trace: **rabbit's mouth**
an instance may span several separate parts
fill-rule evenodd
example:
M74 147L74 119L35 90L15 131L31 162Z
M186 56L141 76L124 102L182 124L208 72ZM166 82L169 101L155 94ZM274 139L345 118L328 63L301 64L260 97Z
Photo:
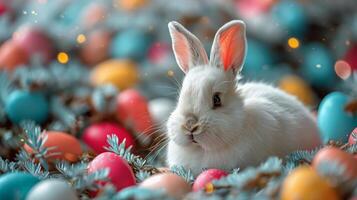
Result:
M198 142L194 139L194 135L192 134L189 135L189 136L192 143L198 144Z

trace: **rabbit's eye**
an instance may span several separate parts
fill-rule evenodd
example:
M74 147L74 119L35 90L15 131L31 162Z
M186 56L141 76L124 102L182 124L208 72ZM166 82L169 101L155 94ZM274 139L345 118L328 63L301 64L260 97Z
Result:
M220 93L216 92L218 93L214 93L213 98L213 109L217 108L222 106L220 95Z

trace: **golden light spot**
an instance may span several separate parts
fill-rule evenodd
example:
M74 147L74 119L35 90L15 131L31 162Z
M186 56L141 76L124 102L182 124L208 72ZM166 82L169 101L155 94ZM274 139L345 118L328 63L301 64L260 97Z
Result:
M65 64L69 61L69 57L68 54L64 52L60 52L59 54L58 52L57 58L58 62L63 63L61 64Z
M171 77L174 76L174 72L171 70L170 69L167 73L167 75Z
M292 37L288 39L288 43L289 47L295 49L299 47L300 45L300 43L298 39L294 37Z
M208 183L205 185L205 189L206 193L210 193L209 194L214 192L214 187L212 183Z
M79 34L76 39L78 41L76 42L80 44L85 42L86 40L86 36L83 34Z
M335 64L334 68L337 75L339 77L344 80L348 79L351 76L352 72L351 66L346 61L342 60L338 60Z

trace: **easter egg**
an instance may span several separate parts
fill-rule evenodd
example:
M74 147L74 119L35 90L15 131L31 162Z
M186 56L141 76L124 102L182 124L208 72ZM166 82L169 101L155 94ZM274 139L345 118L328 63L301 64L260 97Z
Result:
M93 65L105 60L108 56L109 50L109 46L111 42L111 34L108 32L104 30L97 30L95 31L90 33L87 37L80 51L80 55L82 59L86 64Z
M4 69L11 70L15 69L18 66L23 65L27 63L29 59L28 55L24 49L22 48L17 44L11 40L7 41L1 45L0 50L0 69Z
M302 79L297 76L289 75L291 76L286 76L280 80L279 87L279 88L288 93L296 97L302 102L306 105L310 105L311 106L315 104L315 96L312 89L310 88L308 84L305 83L303 79Z
M352 69L352 70L357 71L357 43L354 44L349 48L344 57L344 59L349 65Z
M26 200L60 200L66 199L67 200L78 200L78 198L75 192L66 181L59 179L49 179L42 181L34 186L29 192L26 198Z
M289 35L302 35L305 31L307 27L307 19L305 11L303 7L299 2L291 0L282 0L284 1L280 1L272 7L271 13L273 18L275 21L277 26L282 27L288 34Z
M122 142L125 138L126 140L126 147L128 147L134 145L134 140L130 133L124 128L115 123L107 122L99 122L101 123L92 124L84 130L84 132L82 136L82 140L92 149L97 153L101 153L107 151L103 148L109 146L107 142L107 136L113 134L117 136L120 142Z
M119 90L123 90L133 86L138 82L138 71L135 63L128 60L108 60L99 64L92 70L90 79L92 83L96 86L107 84L112 84L118 88Z
M6 3L0 1L0 16L1 16L8 12L9 10L10 12L10 8L6 5Z
M131 168L127 162L118 155L114 153L110 152L105 152L100 154L93 159L89 165L88 170L89 174L94 172L100 169L104 169L105 168L109 169L109 177L111 182L115 187L117 191L121 190L127 187L129 187L135 185L135 177L133 172Z
M249 18L257 16L262 14L269 10L272 5L275 1L273 0L259 1L261 0L238 0L240 1L235 1L236 3L236 7L240 15L244 16L245 18Z
M337 163L341 165L345 168L345 175L353 178L357 178L357 161L354 157L353 155L343 151L338 148L334 147L326 147L318 151L313 160L312 165L317 169L319 165L324 162L333 162Z
M161 42L156 42L151 45L148 51L148 58L151 63L158 64L164 64L166 60L167 60L171 57L169 57L171 54L170 47L168 44Z
M32 120L38 123L42 123L46 121L48 117L49 113L49 105L48 101L43 94L37 92L33 92L22 90L16 90L9 95L6 99L5 104L5 111L9 119L14 123L19 123L23 120Z
M167 197L165 192L161 190L154 190L146 188L136 186L132 186L124 189L120 192L118 194L118 199L165 199L169 200Z
M128 89L120 93L117 98L117 111L119 120L131 127L137 132L142 133L149 133L151 128L153 127L153 120L150 114L147 101L145 97L140 94L137 90L132 89Z
M219 179L228 175L228 174L226 171L218 169L209 169L204 171L195 179L193 186L193 191L198 191L205 188L205 186L215 180Z
M303 75L312 85L323 88L328 88L334 86L335 81L337 80L337 76L335 75L333 57L329 51L326 47L319 43L314 43L306 46L303 50L303 61L301 69Z
M326 143L330 140L341 141L339 142L346 143L348 140L349 135L356 126L357 128L357 116L350 115L349 113L345 112L344 108L347 103L349 98L344 94L340 92L333 92L324 97L319 106L318 111L317 123L320 131L320 135L324 143Z
M191 188L189 184L181 177L175 174L171 173L161 173L152 176L144 180L139 186L145 188L157 190L157 189L161 189L165 190L166 193L173 197L177 199L182 199L187 193L191 191Z
M27 52L27 54L31 56L36 55L40 55L43 60L45 61L49 61L53 58L54 52L54 48L52 43L49 37L45 34L43 30L42 30L37 27L29 26L21 26L16 32L13 37L14 42L16 43Z
M32 187L37 184L40 180L36 177L28 173L19 172L16 172L12 173L7 173L0 176L0 197L1 199L12 200L23 200L27 197L26 196Z
M283 182L281 190L280 196L282 200L297 200L295 199L304 200L318 199L331 200L337 200L341 199L339 196L337 191L324 179L318 175L316 171L312 168L307 166L302 166L295 169L287 176Z
M82 150L80 144L80 142L73 136L69 134L63 132L51 131L47 131L44 133L47 137L47 139L44 145L45 147L49 148L47 153L49 156L47 160L50 161L54 161L57 159L61 159L66 160L70 162L74 162L77 161L82 154ZM26 143L24 147L27 152L32 153L32 149Z
M175 103L171 100L166 98L156 98L158 99L154 99L149 102L149 111L154 121L158 124L163 124L168 118L175 107Z
M119 4L120 8L127 11L131 11L136 10L146 5L148 1L149 0L116 0Z
M348 143L351 145L356 144L357 142L357 128L355 128L352 132L349 137Z
M133 29L127 29L117 33L118 34L114 36L110 49L111 55L116 58L120 58L138 60L142 60L147 54L147 53L152 41L151 36L147 34L141 30Z
M99 3L93 3L86 7L82 14L82 23L87 27L91 27L99 23L105 19L108 12L108 11L105 6Z

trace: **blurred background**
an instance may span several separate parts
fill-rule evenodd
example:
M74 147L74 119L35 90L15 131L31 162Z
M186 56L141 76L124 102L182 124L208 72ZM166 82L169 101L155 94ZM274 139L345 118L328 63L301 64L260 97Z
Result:
M11 153L21 145L21 136L17 126L24 120L33 120L46 130L66 132L75 136L97 153L103 151L101 147L96 147L89 135L95 128L120 132L119 139L127 138L127 142L142 147L142 151L147 152L147 148L153 142L152 138L162 126L175 105L175 101L183 75L174 60L167 25L172 19L179 22L201 39L208 53L216 30L225 23L233 19L241 19L247 23L248 51L242 74L242 81L262 81L276 86L298 97L302 102L313 110L317 109L321 100L332 91L343 91L351 100L357 93L357 2L353 0L223 0L183 0L177 1L155 0L103 0L99 1L77 0L0 0L0 94L0 132L1 140L0 155L10 158L15 154ZM119 131L124 127L127 132L123 133ZM105 144L106 133L103 137Z

